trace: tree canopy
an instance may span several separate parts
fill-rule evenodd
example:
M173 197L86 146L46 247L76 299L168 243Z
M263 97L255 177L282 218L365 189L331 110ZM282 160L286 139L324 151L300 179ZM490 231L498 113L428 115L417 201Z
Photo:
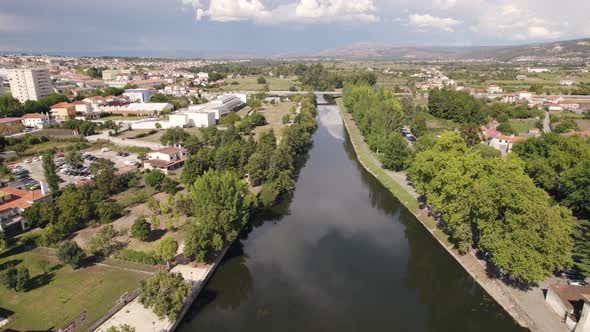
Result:
M173 322L182 309L184 300L191 290L191 284L185 282L180 273L173 273L166 271L159 271L152 277L146 280L140 281L139 294L139 302L146 308L151 308L156 315L161 319L166 317Z

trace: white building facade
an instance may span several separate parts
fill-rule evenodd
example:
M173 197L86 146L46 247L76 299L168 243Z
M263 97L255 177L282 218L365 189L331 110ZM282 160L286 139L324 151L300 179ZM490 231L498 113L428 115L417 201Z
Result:
M51 94L52 92L52 84L48 69L42 68L21 68L19 69L12 69L8 70L9 79L12 95L22 103L26 102L28 100L32 100L36 101Z

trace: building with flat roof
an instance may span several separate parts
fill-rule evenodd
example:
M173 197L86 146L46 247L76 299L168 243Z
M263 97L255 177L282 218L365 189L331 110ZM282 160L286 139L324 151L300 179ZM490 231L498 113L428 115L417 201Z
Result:
M0 96L3 96L5 94L4 81L3 77L0 76Z
M123 94L123 95L128 97L132 102L137 102L144 103L149 102L152 96L156 94L156 91L153 89L127 89Z
M52 92L52 84L48 69L44 68L20 68L18 69L9 69L8 72L10 86L12 95L22 103L26 102L28 100L32 100L36 101L51 94Z
M112 70L103 70L102 73L102 79L105 80L115 80L118 75L126 74L131 76L132 72L132 71L128 69L116 69Z

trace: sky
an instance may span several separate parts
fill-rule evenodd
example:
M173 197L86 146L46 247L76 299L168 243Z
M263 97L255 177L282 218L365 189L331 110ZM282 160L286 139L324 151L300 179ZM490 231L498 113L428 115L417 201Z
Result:
M310 52L348 46L363 42L416 46L468 46L521 44L590 37L590 0L304 0L0 0L0 51L85 55L146 56L205 56L252 55L263 56Z

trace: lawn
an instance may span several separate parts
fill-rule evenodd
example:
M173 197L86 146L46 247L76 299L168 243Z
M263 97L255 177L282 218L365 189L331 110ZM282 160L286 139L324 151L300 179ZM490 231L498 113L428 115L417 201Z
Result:
M260 134L269 130L272 128L275 132L275 135L279 136L278 135L280 131L284 126L282 119L284 115L289 114L290 110L295 104L291 102L284 102L274 105L269 104L265 104L260 108L256 109L259 113L264 115L268 124L264 126L254 128L255 138L259 138Z
M453 130L459 127L459 125L451 120L444 119L438 118L427 112L423 112L420 114L423 114L426 119L427 127L430 129L432 129L437 132L440 131L449 130Z
M258 76L255 77L246 77L231 79L226 79L225 81L230 84L224 86L220 87L220 90L225 91L262 91L265 85L257 83ZM296 77L286 77L282 78L278 77L265 77L268 84L270 90L275 90L283 91L288 90L292 86L296 86L298 82ZM231 84L233 82L237 82L239 84Z
M538 120L534 119L511 119L510 118L509 123L516 132L520 134L524 134L528 133L528 129L535 128L535 124L536 124Z
M117 268L113 268L94 265L74 270L69 266L61 266L53 256L46 257L32 252L25 252L11 255L3 254L0 259L0 264L12 262L29 269L31 277L31 288L21 292L15 292L0 286L0 307L15 313L10 318L11 322L7 327L13 330L32 331L57 330L83 311L87 311L88 317L85 327L106 313L123 294L137 288L140 280L146 278L148 274L133 272ZM50 262L47 274L39 267L40 260L46 260Z

